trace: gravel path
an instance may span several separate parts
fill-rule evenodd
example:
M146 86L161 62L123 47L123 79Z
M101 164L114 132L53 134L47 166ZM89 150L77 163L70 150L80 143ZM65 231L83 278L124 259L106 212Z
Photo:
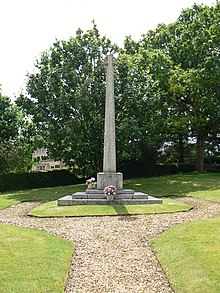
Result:
M29 211L39 204L35 202L22 203L5 209L0 211L0 222L7 223L15 225L38 228L72 241L76 244L76 249L73 255L68 281L65 292L89 293L89 292L140 293L154 292L159 293L173 292L163 270L151 250L149 245L150 241L165 230L180 223L196 221L220 215L220 203L215 203L193 198L181 198L180 201L191 204L195 208L187 212L168 214L146 215L130 216L59 218L46 218L42 219L25 216Z

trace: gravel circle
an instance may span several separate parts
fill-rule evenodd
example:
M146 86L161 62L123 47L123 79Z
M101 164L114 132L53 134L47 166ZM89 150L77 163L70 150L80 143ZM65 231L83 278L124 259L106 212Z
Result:
M183 212L166 214L160 214L125 216L83 217L65 218L42 218L28 217L27 213L41 203L37 202L26 202L15 205L0 211L0 222L15 225L41 229L69 240L73 241L76 246L72 260L65 292L87 292L129 293L154 292L159 293L174 292L169 283L164 272L157 259L150 248L150 241L169 228L178 224L196 221L209 218L216 216L220 216L220 203L217 203L189 197L178 198L182 202L191 204L194 208L187 212Z

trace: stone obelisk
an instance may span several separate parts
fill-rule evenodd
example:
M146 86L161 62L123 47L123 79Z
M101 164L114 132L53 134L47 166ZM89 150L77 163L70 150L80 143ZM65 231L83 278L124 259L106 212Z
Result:
M58 206L73 205L92 205L99 204L97 205L114 204L151 204L162 203L162 200L151 197L144 193L140 192L134 192L134 190L127 189L123 189L123 174L116 171L116 150L115 127L115 108L114 85L114 66L116 62L115 58L111 55L107 55L107 66L106 89L105 114L104 144L103 167L103 172L99 172L97 175L97 188L87 188L86 192L76 192L70 196L66 196L58 199ZM114 199L111 201L107 200L106 196L104 193L104 188L110 185L113 185L118 189Z
M115 58L111 55L107 56L107 69L106 86L106 90L105 113L105 117L104 140L104 146L103 167L103 172L116 172L116 153L115 130L115 109L114 86L114 66L116 62Z
M122 173L116 173L116 150L115 127L115 108L114 85L114 67L116 64L116 59L112 55L108 55L106 59L107 68L106 85L106 89L105 112L105 117L104 140L104 144L103 167L103 172L97 173L97 189L103 189L109 185L114 185L118 189L123 189L123 178Z

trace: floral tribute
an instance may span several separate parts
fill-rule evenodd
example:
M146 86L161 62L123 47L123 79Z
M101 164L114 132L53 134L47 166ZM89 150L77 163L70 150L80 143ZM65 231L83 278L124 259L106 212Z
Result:
M86 184L88 185L94 183L95 182L95 178L94 177L90 177L92 178L86 180Z
M104 192L106 195L115 195L117 191L116 187L112 185L105 187Z

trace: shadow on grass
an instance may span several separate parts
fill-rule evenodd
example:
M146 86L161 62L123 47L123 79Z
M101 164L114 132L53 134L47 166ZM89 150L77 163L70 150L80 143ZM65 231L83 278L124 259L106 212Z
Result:
M125 215L129 214L128 210L127 209L124 205L112 205L112 207L118 215Z
M137 216L136 216L132 214L127 214L129 215L122 215L117 219L120 221L124 221L129 222L136 221L137 220Z
M208 173L206 172L202 173L194 172L192 173L171 175L158 177L144 178L133 179L125 181L125 187L134 189L135 191L139 191L147 193L154 196L171 196L173 195L178 196L182 196L186 195L190 192L216 190L220 189L220 173Z
M207 191L220 190L220 173L195 173L179 174L166 176L147 178L142 178L126 180L124 181L125 188L135 189L133 190L143 192L156 197L176 196L181 197L193 192ZM80 185L72 185L66 186L34 189L30 190L14 191L6 193L0 193L0 200L13 200L18 202L29 201L52 201L56 200L61 197L72 194L78 191L84 191L86 187L85 187L84 183ZM122 209L118 207L114 207L117 214L122 214L127 212L126 208Z
M112 205L113 208L119 216L122 216L118 218L120 221L124 221L131 222L129 221L134 221L138 218L133 214L129 214L129 212L126 207L127 206L121 205Z
M82 191L85 189L85 185L68 185L70 186L50 187L46 188L42 188L27 190L17 191L13 191L6 193L0 193L0 198L2 197L1 196L11 200L11 199L14 200L22 202L27 201L52 201L56 200L61 197L72 194L73 193L77 191Z

